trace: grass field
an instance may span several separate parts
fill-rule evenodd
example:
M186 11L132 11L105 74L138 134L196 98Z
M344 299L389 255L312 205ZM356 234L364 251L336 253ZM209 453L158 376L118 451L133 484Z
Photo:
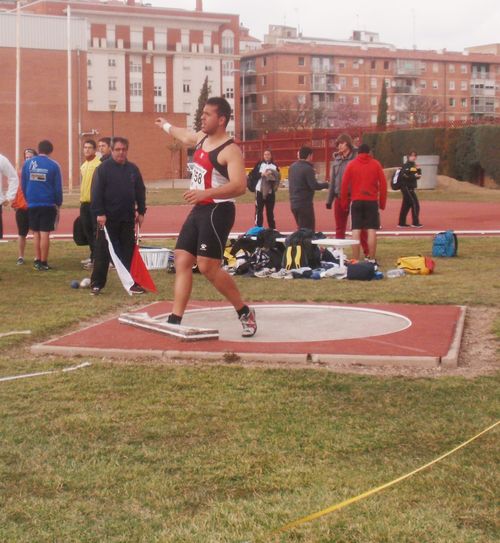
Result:
M68 367L88 360L93 365L78 371L0 383L0 542L141 542L204 543L253 541L386 543L490 543L498 540L498 428L438 464L392 488L328 516L279 535L271 532L284 524L392 480L434 459L499 419L498 375L477 377L397 378L337 374L324 370L282 370L199 363L183 366L131 359L120 363L95 358L37 357L28 352L29 345L88 321L145 303L144 298L129 298L112 275L103 295L94 299L86 290L69 289L70 280L85 277L78 263L87 254L69 242L54 242L51 251L52 272L44 273L15 265L15 243L1 244L0 275L5 294L0 300L0 332L30 329L33 335L0 338L0 377ZM498 238L461 238L459 258L438 260L435 275L365 283L329 280L292 283L269 280L237 279L247 299L254 301L294 300L302 301L448 303L497 308L500 298ZM391 268L399 255L430 252L430 239L382 239L378 250L383 269ZM173 275L153 271L160 293L146 300L171 299ZM195 276L194 299L215 300L220 298L200 276ZM487 323L500 341L500 321Z

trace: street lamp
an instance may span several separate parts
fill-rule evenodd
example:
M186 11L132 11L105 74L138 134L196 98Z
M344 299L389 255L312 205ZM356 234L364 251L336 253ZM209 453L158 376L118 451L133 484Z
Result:
M246 92L245 75L252 75L256 73L254 69L247 66L246 65L245 69L234 69L233 73L239 72L241 75L241 95L242 99L241 116L241 128L242 142L246 141L246 111L245 96Z
M117 105L117 103L115 102L109 102L109 108L111 112L111 137L113 140L114 136L114 116Z

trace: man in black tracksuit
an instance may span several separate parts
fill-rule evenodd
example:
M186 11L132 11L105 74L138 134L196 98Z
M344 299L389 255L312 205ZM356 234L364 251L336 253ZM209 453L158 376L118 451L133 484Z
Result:
M413 151L408 154L408 160L403 166L400 174L401 178L401 191L403 198L399 216L398 227L406 227L411 226L417 228L423 227L419 219L420 206L418 198L415 191L417 187L417 181L421 176L421 169L416 166L417 153ZM410 209L412 216L412 225L406 224L406 218Z
M311 162L313 153L311 147L303 146L298 153L299 160L293 163L289 169L289 193L291 210L296 221L298 229L303 228L308 228L315 231L315 217L313 201L315 191L324 189L329 187L329 182L319 183L316 178L316 174Z
M91 294L99 294L106 283L110 259L107 241L103 229L105 225L118 257L129 271L130 269L135 240L135 223L142 224L146 210L145 193L145 187L142 176L137 166L127 160L128 139L117 137L113 139L111 157L105 161L96 169L92 185L91 210L97 221L98 232L96 241L94 266L91 278ZM145 290L138 285L134 285L130 290L133 294L142 294Z

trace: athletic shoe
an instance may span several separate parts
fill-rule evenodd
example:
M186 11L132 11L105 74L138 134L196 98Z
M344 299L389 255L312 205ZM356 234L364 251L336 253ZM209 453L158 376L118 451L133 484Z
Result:
M400 228L408 228L411 226L408 224L398 224L397 227Z
M251 308L250 309L248 314L241 315L239 319L241 323L243 328L242 335L244 337L251 337L255 334L257 330L256 317L255 310Z
M93 262L89 261L82 265L82 268L85 270L92 270L93 268Z
M129 290L132 294L137 295L143 294L146 292L144 288L139 285L140 284L135 283Z
M91 287L90 292L91 295L99 295L101 291L101 288L96 286L92 286L94 287Z
M16 265L24 265L25 263L25 262L23 257L19 257L16 262Z
M91 262L91 260L92 259L89 258L81 260L81 262L80 262L82 265L87 264Z
M35 259L33 264L33 268L38 271L42 270L41 269L41 261L37 259Z
M416 228L422 228L423 226L423 224L412 224L411 227Z
M46 262L40 262L39 270L42 271L46 271L53 270L53 268Z

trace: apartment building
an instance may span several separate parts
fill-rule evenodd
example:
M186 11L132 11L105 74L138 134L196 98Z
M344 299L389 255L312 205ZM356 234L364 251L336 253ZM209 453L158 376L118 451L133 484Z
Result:
M285 117L283 112L288 111L290 121L300 126L301 116L305 126L332 127L375 125L383 87L387 87L388 123L393 126L413 124L417 125L500 117L500 54L491 45L485 49L460 52L412 50L397 49L391 45L380 42L377 33L354 32L351 40L332 40L301 37L292 27L269 26L269 32L261 49L242 53L241 70L245 73L244 104L245 120L248 135L258 135L267 130L274 130Z
M164 113L175 124L192 127L202 86L207 77L211 95L225 95L236 111L228 127L229 133L239 132L234 120L239 121L239 15L203 12L202 0L193 1L193 11L157 7L133 0L29 0L22 3L20 22L20 57L21 67L20 88L21 146L33 145L42 138L53 139L63 170L67 169L68 143L67 109L69 99L73 104L73 122L71 128L75 148L88 134L97 133L101 136L122 135L131 139L131 159L139 164L146 179L158 179L185 175L185 155L154 127L154 117ZM14 2L11 9L0 13L0 61L4 70L0 83L0 134L8 149L3 151L12 157L14 140L16 77L16 11ZM67 61L68 35L70 43L72 91L68 94L67 83L70 72ZM78 178L78 156L76 149L71 171Z

